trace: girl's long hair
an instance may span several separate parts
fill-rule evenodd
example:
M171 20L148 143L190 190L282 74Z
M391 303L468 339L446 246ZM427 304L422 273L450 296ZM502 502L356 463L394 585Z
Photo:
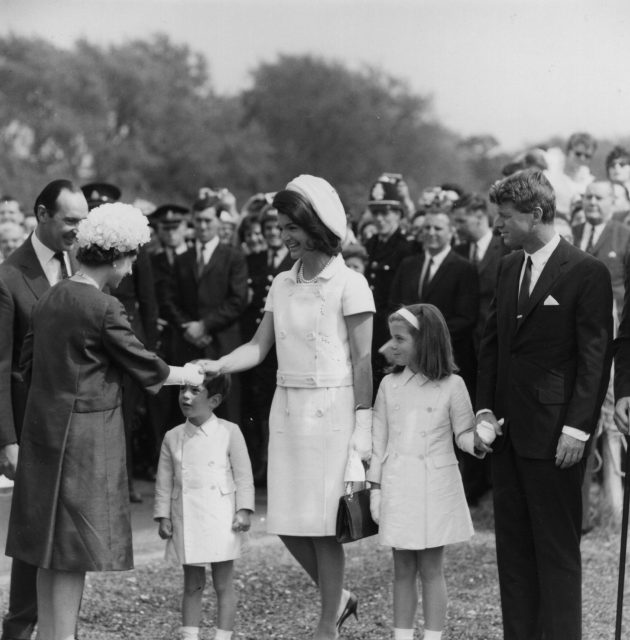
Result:
M442 313L434 305L422 303L404 307L418 319L419 330L407 323L414 339L415 349L415 355L414 368L431 380L439 380L459 371L454 359L449 331ZM407 321L395 311L388 318L390 323L393 319ZM403 367L393 367L394 372L402 371Z

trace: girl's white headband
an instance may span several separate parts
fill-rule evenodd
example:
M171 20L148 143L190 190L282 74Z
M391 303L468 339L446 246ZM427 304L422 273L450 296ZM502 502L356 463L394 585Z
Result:
M419 330L419 323L417 317L406 308L402 308L397 310L395 313L403 318L417 330Z

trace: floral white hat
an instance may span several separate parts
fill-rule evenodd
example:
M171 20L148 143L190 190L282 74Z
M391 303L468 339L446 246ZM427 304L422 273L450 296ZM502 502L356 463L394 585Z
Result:
M136 251L138 247L150 241L150 232L148 220L136 206L117 202L104 204L97 207L90 211L87 217L79 223L77 234L78 247L97 246L105 250L113 249L121 253Z

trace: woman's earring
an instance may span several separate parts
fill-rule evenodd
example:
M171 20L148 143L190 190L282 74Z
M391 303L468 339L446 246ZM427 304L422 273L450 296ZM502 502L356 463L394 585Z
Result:
M116 263L112 263L112 267L115 269L117 269L117 265Z

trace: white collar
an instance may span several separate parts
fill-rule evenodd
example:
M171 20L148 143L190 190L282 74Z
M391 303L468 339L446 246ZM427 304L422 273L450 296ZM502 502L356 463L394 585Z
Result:
M202 243L200 240L196 240L196 246L202 250L202 251L206 251L213 250L218 246L220 240L218 235L215 235L215 237L206 243Z
M184 430L187 436L191 437L198 434L202 434L207 437L210 435L211 428L215 426L218 422L217 418L213 413L205 422L198 426L194 425L188 420L186 420Z
M532 263L538 267L544 266L560 242L560 237L558 233L554 233L550 241L532 254L525 252L525 259L531 256Z
M331 278L339 271L346 266L341 254L335 255L328 265L317 275L316 279L326 280ZM301 260L297 260L293 265L290 271L287 272L292 279L297 283L297 274L301 264Z
M485 234L474 243L477 247L478 253L482 255L485 254L494 234L490 228L486 234Z
M403 385L407 384L410 380L416 379L420 387L430 380L421 372L415 373L407 366L404 368L399 374L401 377Z
M436 254L432 255L427 251L425 251L425 255L427 260L432 260L433 262L434 270L436 270L441 264L450 252L452 247L448 244L443 250Z
M53 258L56 252L51 249L44 244L42 242L38 237L35 230L31 235L31 241L36 255L42 267L50 262Z

